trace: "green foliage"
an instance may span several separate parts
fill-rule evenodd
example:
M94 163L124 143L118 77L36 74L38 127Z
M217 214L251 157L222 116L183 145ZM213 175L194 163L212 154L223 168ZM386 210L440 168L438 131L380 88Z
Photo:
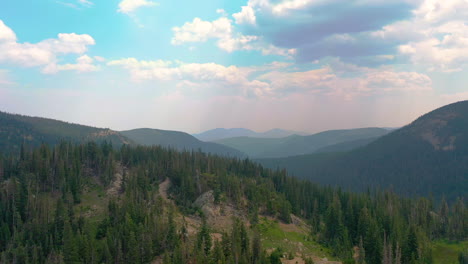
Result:
M239 150L222 145L210 142L204 142L199 140L191 135L183 132L152 129L148 129L137 129L119 132L138 144L146 146L152 146L156 145L164 147L169 147L181 151L200 151L213 154L234 157L244 157L245 155Z
M59 144L62 140L70 141L75 143L93 141L100 143L106 141L115 146L119 146L130 143L128 139L114 131L108 129L104 129L69 123L50 119L11 114L3 112L0 112L0 143L0 152L7 153L14 153L18 154L26 151L30 147L39 147L42 143L53 145ZM23 146L26 144L28 147Z
M26 149L19 154L0 158L0 262L5 263L124 263L150 263L159 256L167 263L277 263L283 252L278 249L268 256L263 249L283 246L284 252L294 252L296 244L285 243L284 239L303 244L307 249L326 250L304 233L286 232L278 227L292 221L291 214L315 223L311 236L329 247L333 255L346 259L352 258L352 247L359 244L367 263L380 263L390 253L395 260L400 254L402 263L435 263L439 251L431 246L432 239L466 239L465 221L467 210L462 199L451 205L443 203L437 209L429 199L403 199L391 192L382 192L357 194L326 187L320 187L310 182L288 177L285 172L268 170L248 160L229 159L197 152L179 152L158 147L137 147L123 146L116 150L106 143L98 144L91 142L79 145L64 142L52 147L44 145L32 150ZM259 222L250 230L242 220L235 219L230 231L223 234L221 241L213 241L210 228L205 221L194 238L189 238L186 225L176 219L179 212L196 212L192 204L201 194L218 188L219 200L227 201ZM171 180L170 196L174 198L176 206L166 202L158 196L158 184L167 178ZM122 176L121 186L114 195L103 191L115 187L117 174ZM257 215L266 215L283 223L276 223Z
M390 187L397 193L408 197L427 196L431 195L438 200L445 196L448 201L452 203L459 197L466 197L466 191L468 187L466 176L468 169L468 100L440 108L419 118L411 124L382 137L363 147L344 153L331 153L313 154L273 159L262 159L258 161L265 166L273 169L284 168L290 173L298 177L311 180L324 185L339 186L346 189L363 192L369 189L385 189Z

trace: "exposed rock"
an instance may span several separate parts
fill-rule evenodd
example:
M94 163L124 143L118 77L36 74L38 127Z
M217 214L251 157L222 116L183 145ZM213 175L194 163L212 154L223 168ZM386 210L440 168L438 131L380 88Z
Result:
M219 230L225 230L229 229L232 225L232 217L239 217L245 220L243 214L232 205L228 203L214 204L214 198L213 191L211 190L206 192L199 196L193 204L194 206L199 207L207 219L207 223L214 229Z

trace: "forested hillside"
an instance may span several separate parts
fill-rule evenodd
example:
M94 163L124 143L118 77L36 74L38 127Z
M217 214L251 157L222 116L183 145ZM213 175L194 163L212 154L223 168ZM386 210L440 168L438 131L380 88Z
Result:
M25 146L18 155L0 156L0 262L5 263L262 263L278 264L299 255L308 263L313 263L315 257L298 250L300 246L285 248L271 244L270 238L276 234L265 231L267 218L282 224L305 221L308 231L299 236L304 242L315 241L344 263L433 263L433 241L451 241L456 244L466 245L468 212L462 199L458 199L450 205L443 201L436 206L432 200L427 198L411 199L400 198L391 191L356 194L318 185L287 176L285 171L272 171L248 160L231 159L194 152L178 152L157 147L134 147L126 145L116 148L106 143L89 143L78 145L64 142L53 147L43 145L31 151ZM198 207L201 197L205 197L211 192L214 204L236 217L227 225L219 227L209 224L210 214ZM461 251L457 251L454 260L466 258ZM196 229L189 222L200 221Z
M252 158L270 158L294 156L313 153L327 147L339 144L349 144L346 146L334 146L340 149L350 149L365 145L377 138L389 133L389 130L381 128L361 128L357 129L333 130L318 133L306 136L294 135L281 138L263 138L243 137L229 138L213 141L239 150L245 153Z
M37 147L44 143L53 145L65 140L77 143L82 142L93 141L100 142L105 141L110 142L116 146L120 146L124 144L129 144L132 142L115 131L108 129L104 129L81 125L64 122L51 119L36 117L32 117L2 112L0 112L0 152L5 153L15 152L19 153L22 144L33 147Z
M231 157L245 157L245 154L235 149L223 145L210 142L203 142L188 134L183 132L162 130L145 128L141 129L136 129L125 131L121 131L120 133L140 145L151 146L155 145L160 146L173 148L180 151L197 151Z
M446 199L453 201L460 195L467 199L468 181L467 175L468 169L468 100L437 109L419 118L409 125L380 138L366 146L346 153L323 155L308 155L278 159L272 159L258 160L264 165L271 168L286 168L290 173L302 178L306 178L318 183L342 187L357 191L364 191L370 188L392 188L395 192L408 196L424 195L428 197L432 195L440 200L444 195Z
M137 129L119 132L109 129L105 129L69 123L51 119L19 115L0 112L0 153L19 153L20 149L22 145L29 147L38 147L43 143L51 145L57 144L64 140L76 143L83 143L91 141L100 142L106 141L117 147L127 144L134 145L138 144L150 146L155 145L166 147L170 147L178 150L199 151L220 155L234 157L245 157L244 153L226 146L209 142L203 142L188 134L183 132L152 129Z

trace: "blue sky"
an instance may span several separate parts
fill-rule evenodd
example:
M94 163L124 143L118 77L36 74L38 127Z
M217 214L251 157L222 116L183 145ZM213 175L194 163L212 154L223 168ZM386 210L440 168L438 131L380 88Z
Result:
M117 129L147 127L197 132L218 127L244 127L260 131L277 127L312 132L330 129L372 126L400 126L437 107L468 98L468 2L464 0L393 0L247 0L161 1L153 0L47 0L41 1L17 0L0 2L0 110L30 115L50 117L67 121Z

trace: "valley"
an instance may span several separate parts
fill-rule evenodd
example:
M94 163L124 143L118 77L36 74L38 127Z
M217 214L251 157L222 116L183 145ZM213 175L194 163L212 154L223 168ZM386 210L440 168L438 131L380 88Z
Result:
M0 246L2 263L169 263L259 263L264 264L289 263L320 264L379 263L385 258L392 258L397 263L451 263L465 258L467 210L464 201L466 177L457 178L456 174L467 170L459 162L465 158L464 135L467 102L461 102L434 111L407 126L392 132L382 129L367 129L329 131L309 136L291 136L284 138L245 138L263 144L276 146L292 139L304 143L305 137L322 144L308 146L318 152L308 155L252 161L235 148L200 141L182 132L146 129L116 132L50 120L3 114L2 124L3 146L0 161ZM398 160L412 154L411 164L418 166L437 158L444 164L453 164L451 170L443 166L445 180L435 178L437 169L429 165L424 182L411 184L411 192L393 181L392 188L378 189L371 179L353 178L353 168L366 164L368 170L385 161L387 173L407 164ZM339 183L331 177L331 171L319 171L327 166L346 169L346 173L337 170ZM436 179L440 192L420 192ZM420 161L413 150L425 153ZM328 182L321 182L317 175L327 176ZM416 171L407 171L403 175L416 176ZM314 171L301 170L305 164ZM48 142L36 143L43 138L49 138ZM82 134L70 134L80 128ZM386 174L373 172L375 177Z

